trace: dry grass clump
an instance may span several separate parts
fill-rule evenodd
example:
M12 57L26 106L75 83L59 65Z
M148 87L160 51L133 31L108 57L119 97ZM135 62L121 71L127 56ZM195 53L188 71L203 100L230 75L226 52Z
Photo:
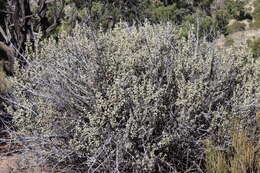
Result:
M227 173L229 172L228 168L229 169L228 161L227 160L224 153L220 151L216 150L214 144L213 145L212 141L207 141L208 143L207 142L206 159L206 169L208 173Z
M77 26L72 35L60 34L58 42L52 39L47 40L36 45L36 51L30 54L31 60L30 67L17 75L13 82L17 84L13 89L13 108L9 107L9 112L14 115L14 121L19 131L29 136L35 137L37 153L44 156L51 163L67 165L76 172L168 172L203 169L204 150L203 143L204 139L213 134L217 134L220 128L229 124L230 114L236 114L240 109L241 105L253 105L255 100L254 94L256 82L254 60L245 47L233 48L225 51L216 49L209 43L198 40L191 33L188 39L179 39L179 30L174 25L169 24L152 26L148 24L138 28L127 26L121 23L112 31L105 33L99 31L95 32L85 26ZM240 115L244 126L255 125L255 111L250 107ZM225 139L229 142L231 133L226 133ZM213 136L214 140L218 140L218 136Z
M5 92L8 87L8 80L6 79L6 75L2 68L1 67L1 61L0 64L0 94L4 93L4 90Z
M0 60L0 139L1 137L3 132L2 132L5 126L8 125L6 126L10 125L11 116L8 115L5 111L5 99L2 98L8 96L5 93L9 90L7 89L11 88L12 84L4 71L3 67Z
M208 173L218 173L216 172L223 173L246 173L244 172L255 173L260 170L260 156L259 158L260 150L260 138L259 133L256 135L250 135L249 130L243 129L238 129L240 128L238 124L235 124L232 133L231 145L225 150L221 150L214 145L212 141L208 141L207 145L206 156L206 167ZM251 129L257 130L255 127Z

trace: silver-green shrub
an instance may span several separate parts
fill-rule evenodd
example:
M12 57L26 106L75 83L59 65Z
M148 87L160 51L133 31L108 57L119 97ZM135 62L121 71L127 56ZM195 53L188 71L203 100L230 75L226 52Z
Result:
M212 44L196 39L195 35L190 34L188 39L179 38L179 29L172 24L158 25L153 26L148 24L138 28L127 26L121 23L112 31L105 33L100 31L95 32L85 26L77 26L72 35L61 34L58 40L49 39L35 45L36 51L30 53L31 63L27 69L17 74L13 82L17 84L14 88L14 109L8 108L14 116L15 123L20 132L33 136L37 136L41 139L45 139L38 152L55 162L70 164L85 171L94 172L166 172L183 171L189 169L201 169L200 161L204 159L203 140L209 136L218 141L218 129L225 126L228 132L229 120L236 116L240 116L247 125L253 125L255 118L253 109L247 109L241 113L241 107L254 105L256 84L256 63L245 46L223 50L215 48ZM227 134L227 147L230 142Z

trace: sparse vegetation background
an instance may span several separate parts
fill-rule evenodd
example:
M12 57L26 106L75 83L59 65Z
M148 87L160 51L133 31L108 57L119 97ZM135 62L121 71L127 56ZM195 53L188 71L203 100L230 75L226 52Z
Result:
M59 37L59 42L51 38L35 45L36 51L32 52L28 51L31 62L30 66L16 75L13 81L15 85L12 92L15 107L9 107L9 111L13 116L19 133L35 140L31 141L21 140L20 143L30 145L32 150L50 163L66 166L70 171L95 172L182 172L190 170L206 170L205 159L206 139L209 139L227 153L232 147L232 119L240 119L240 129L249 129L255 126L256 120L254 106L241 112L241 107L253 104L255 100L255 93L257 80L256 72L258 63L245 46L225 50L216 48L206 41L198 40L191 30L187 39L178 37L181 33L179 28L169 23L157 25L146 24L140 28L130 27L123 23L119 23L114 30L107 32L95 32L86 26L77 26L71 36L63 32ZM256 164L250 167L253 171L257 170Z

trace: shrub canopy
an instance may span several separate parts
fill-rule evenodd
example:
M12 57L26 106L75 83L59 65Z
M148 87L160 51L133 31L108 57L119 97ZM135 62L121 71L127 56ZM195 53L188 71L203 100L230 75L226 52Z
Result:
M180 38L180 30L170 23L152 26L146 23L142 27L136 28L119 23L114 30L106 33L93 31L87 26L77 26L72 35L60 34L58 43L52 38L35 45L36 51L28 55L31 59L31 64L29 68L17 74L13 82L18 85L13 88L16 104L15 109L8 109L14 116L15 123L19 130L33 136L49 137L37 152L56 162L76 165L75 167L90 171L111 172L117 169L121 172L161 172L182 171L192 168L196 169L194 163L202 167L199 162L203 159L203 140L209 136L218 141L218 129L225 126L226 148L229 142L229 122L232 117L239 116L244 120L245 125L253 125L255 119L253 108L238 114L239 107L253 103L256 81L256 64L245 46L223 50L215 48L209 43L196 39L192 32L188 35L188 39Z

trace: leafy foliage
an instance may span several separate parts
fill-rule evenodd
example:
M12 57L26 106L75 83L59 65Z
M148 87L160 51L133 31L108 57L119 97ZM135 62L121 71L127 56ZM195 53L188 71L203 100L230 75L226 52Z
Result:
M147 17L151 22L156 23L171 21L175 22L180 24L182 21L185 15L188 11L187 9L182 8L178 8L176 4L169 5L165 6L162 4L152 4L146 9L146 13Z
M191 26L195 27L194 34L195 34L200 38L205 38L209 41L211 41L216 37L217 31L217 25L218 25L216 20L210 17L206 16L201 12L198 12L191 15L187 15L184 20L182 24L182 28L185 32L184 31L183 36L187 37L192 27Z

